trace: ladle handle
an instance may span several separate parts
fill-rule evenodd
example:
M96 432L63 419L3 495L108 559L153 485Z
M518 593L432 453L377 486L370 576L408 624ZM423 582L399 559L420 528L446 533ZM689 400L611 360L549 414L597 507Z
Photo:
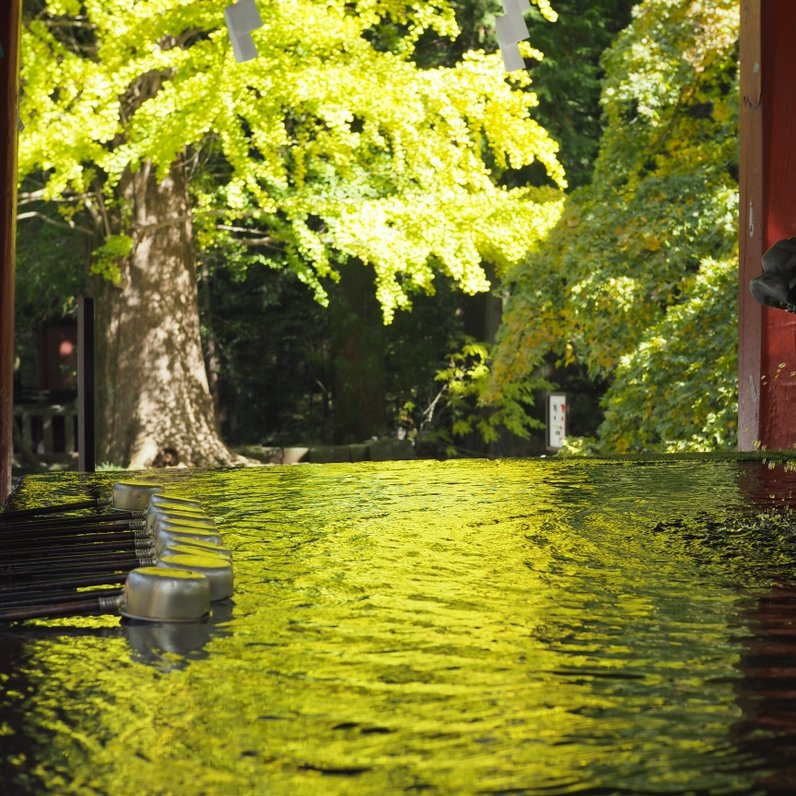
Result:
M12 598L3 597L0 601L0 612L24 610L31 607L42 607L62 604L68 602L85 599L112 598L118 598L122 593L122 586L116 588L99 590L93 592L89 595L85 593L81 594L71 590L58 591L54 592L41 591L25 594Z
M50 533L40 536L29 535L16 537L9 540L3 538L0 548L5 548L7 543L17 552L39 548L47 548L51 549L57 546L63 547L67 545L83 544L87 541L93 539L103 539L107 542L115 542L124 539L132 539L137 530L140 536L144 536L144 530L133 523L129 522L123 525L103 525L92 528L80 533L70 532L62 535Z
M84 599L67 601L51 605L38 605L15 609L0 610L0 622L20 621L28 619L41 618L52 618L75 615L88 615L106 613L111 612L103 607L99 599L95 598L88 599Z
M150 538L141 532L137 533L132 529L112 529L96 534L90 534L60 538L44 538L27 542L21 542L13 546L8 551L0 545L0 568L16 559L28 560L37 556L65 556L93 545L96 550L111 548L120 549L127 547L133 549L137 541L141 545L149 542Z
M0 566L0 572L18 573L44 566L53 566L64 567L89 563L99 558L106 560L122 554L151 556L155 553L152 544L146 540L130 539L112 542L98 541L55 550L51 549L25 550L13 555L8 555Z
M75 577L88 576L114 572L128 571L141 565L139 558L130 556L105 560L95 559L91 562L82 562L73 566L58 565L46 566L38 566L30 570L8 570L0 571L0 582L7 584L14 582L31 582L37 580L55 579L61 577Z
M97 498L86 501L27 509L8 511L0 513L0 525L4 524L17 522L18 520L47 514L51 514L83 509L104 507L111 504L111 497Z
M78 528L91 525L113 523L123 521L141 520L146 517L147 511L106 511L93 514L73 516L25 519L15 522L11 522L4 525L0 521L0 534L4 536L12 534L20 534L24 532L47 531L71 528ZM0 519L4 516L0 513Z
M127 572L77 577L57 577L37 580L30 583L16 583L0 586L0 601L7 598L11 599L15 597L35 593L43 589L74 588L120 584L124 583L127 578Z

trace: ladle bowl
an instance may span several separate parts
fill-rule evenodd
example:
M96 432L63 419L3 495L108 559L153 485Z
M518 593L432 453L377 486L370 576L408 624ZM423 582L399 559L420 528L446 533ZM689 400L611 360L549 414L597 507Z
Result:
M190 508L201 510L201 504L198 500L176 496L168 493L161 492L150 495L149 505L154 508L165 504L170 506L174 505L178 505Z
M214 521L206 513L192 512L181 512L167 511L162 507L151 510L147 515L146 526L150 533L155 534L159 528L166 524L181 524L204 527L208 529L213 529L215 525Z
M112 489L112 505L114 509L125 511L141 511L147 509L152 495L162 492L162 485L145 482L120 482L115 484Z
M176 540L165 543L161 549L160 556L170 553L197 554L220 558L229 561L232 559L232 554L228 547L211 543L207 543L197 539L191 540Z
M154 538L155 549L158 555L162 552L163 548L170 542L178 541L191 543L194 540L214 545L224 545L220 535L212 531L205 528L192 527L187 525L170 528L163 528L158 531Z
M202 574L183 568L160 566L150 566L132 570L127 577L117 611L125 618L143 621L170 622L193 622L204 618L209 615L211 590L209 579Z
M230 598L233 593L233 569L231 561L222 558L202 554L170 553L165 553L159 557L157 565L159 567L199 573L206 577L210 585L210 601L215 602Z

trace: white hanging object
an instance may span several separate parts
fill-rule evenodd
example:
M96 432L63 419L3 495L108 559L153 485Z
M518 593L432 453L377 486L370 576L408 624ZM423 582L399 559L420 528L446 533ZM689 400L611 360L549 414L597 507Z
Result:
M529 37L529 32L525 22L521 14L510 13L496 18L496 31L498 40L501 45L510 44L514 44Z
M510 72L521 70L526 67L518 46L515 42L514 44L500 44L500 49L503 60L505 71Z
M236 62L242 62L254 59L258 54L251 32L263 25L255 0L240 0L232 5L225 8L225 19Z
M522 15L530 9L530 0L502 0L503 7L505 14L496 18L496 33L505 69L508 72L516 71L526 68L518 46L519 41L529 38L529 32Z
M224 11L227 16L227 24L232 26L236 33L249 33L253 30L262 26L262 20L258 9L255 0L236 0L238 1Z
M531 7L530 0L503 0L503 9L506 14L519 14L521 15L530 10Z

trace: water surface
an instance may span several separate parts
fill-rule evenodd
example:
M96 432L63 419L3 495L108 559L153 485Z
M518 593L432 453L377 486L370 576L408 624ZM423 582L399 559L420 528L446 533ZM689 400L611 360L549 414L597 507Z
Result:
M610 460L463 461L281 467L231 471L157 473L174 493L200 499L233 550L236 572L235 603L217 610L212 624L181 640L100 616L0 627L0 782L3 793L154 794L619 793L783 794L796 792L796 539L790 512L796 475L784 464L670 458L656 461ZM15 498L19 504L53 503L120 480L120 474L28 477Z

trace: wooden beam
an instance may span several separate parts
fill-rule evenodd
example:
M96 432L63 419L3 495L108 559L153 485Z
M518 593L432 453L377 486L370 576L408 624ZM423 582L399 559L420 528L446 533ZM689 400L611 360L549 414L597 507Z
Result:
M21 5L20 0L3 0L0 4L0 113L0 504L8 497L11 486L11 471L13 448L13 383L14 361L14 275L17 173L19 39Z
M753 299L748 286L751 279L759 274L763 245L764 223L762 67L762 13L761 0L741 0L740 65L740 148L739 169L740 191L739 236L739 292L738 299L739 321L739 393L738 446L740 450L752 450L760 441L760 397L762 368L763 322L762 306Z
M94 331L94 300L89 297L80 297L78 305L78 440L79 470L83 472L94 472L96 468L95 414L95 379L94 372L95 354Z

